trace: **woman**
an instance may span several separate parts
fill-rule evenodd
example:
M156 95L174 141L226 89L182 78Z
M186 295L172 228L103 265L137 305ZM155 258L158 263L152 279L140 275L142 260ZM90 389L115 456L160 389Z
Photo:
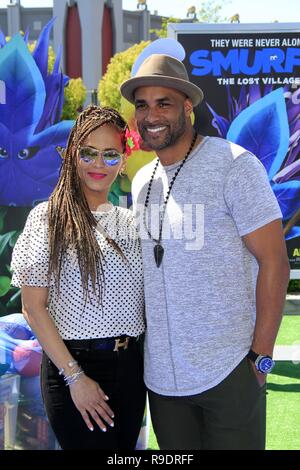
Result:
M126 162L124 157L126 124L120 115L112 109L91 106L80 114L70 135L58 184L48 202L41 203L30 212L23 232L14 248L12 264L13 274L12 284L22 288L22 300L24 316L34 331L44 351L41 372L42 395L48 417L60 445L64 449L134 449L141 426L145 404L145 391L141 351L141 337L145 328L144 315L143 276L140 246L130 210L112 206L108 201L108 191Z

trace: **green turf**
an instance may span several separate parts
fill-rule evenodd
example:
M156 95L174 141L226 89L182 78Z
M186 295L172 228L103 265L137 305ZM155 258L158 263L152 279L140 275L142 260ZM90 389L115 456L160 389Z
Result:
M300 450L300 365L282 361L277 363L272 374L271 373L268 382L267 413L267 449L272 450Z
M277 339L276 344L281 345L291 345L297 342L300 342L300 315L284 315L283 318Z
M300 364L294 364L291 362L278 361L273 372L269 377L267 390L268 394L267 401L267 449L272 450L300 450ZM285 315L283 318L276 344L285 345L290 345L300 341L300 316ZM147 448L157 450L158 446L152 427L150 428L149 445Z
M149 441L148 448L150 450L157 450L159 449L155 435L153 431L152 424L150 427Z

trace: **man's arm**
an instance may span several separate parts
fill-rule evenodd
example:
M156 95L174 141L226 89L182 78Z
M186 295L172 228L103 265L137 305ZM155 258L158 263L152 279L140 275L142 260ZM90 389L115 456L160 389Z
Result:
M276 220L242 237L247 248L255 257L259 266L259 270L256 288L256 321L252 345L251 348L257 353L272 356L277 334L280 326L285 299L287 286L289 281L289 265L283 233L281 220Z

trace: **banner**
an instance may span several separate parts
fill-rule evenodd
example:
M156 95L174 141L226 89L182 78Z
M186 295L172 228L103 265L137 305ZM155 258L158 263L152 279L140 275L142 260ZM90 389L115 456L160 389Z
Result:
M292 274L292 277L300 277L300 83L300 24L283 25L279 24L263 25L212 25L196 23L192 24L169 24L169 36L178 40L183 46L186 52L185 63L191 81L202 88L205 100L195 110L197 130L203 135L220 136L238 144L255 154L264 165L268 174L270 183L282 210L285 235Z

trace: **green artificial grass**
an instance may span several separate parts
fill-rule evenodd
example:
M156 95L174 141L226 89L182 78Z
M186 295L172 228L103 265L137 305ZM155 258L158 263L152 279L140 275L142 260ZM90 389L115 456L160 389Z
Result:
M277 361L275 368L268 378L267 391L267 425L266 448L269 450L300 450L300 364L282 361ZM292 315L285 315L283 319L277 339L276 344L281 345L291 345L296 343L300 343L300 316ZM158 450L159 448L151 425L150 430L148 449Z
M159 449L155 435L151 424L150 426L150 430L149 439L148 450L157 450Z
M267 450L300 450L300 363L296 364L290 362L278 361L273 371L269 376L267 389L268 393L267 400Z
M297 342L300 344L300 315L284 315L279 331L276 343L278 345L291 345Z

